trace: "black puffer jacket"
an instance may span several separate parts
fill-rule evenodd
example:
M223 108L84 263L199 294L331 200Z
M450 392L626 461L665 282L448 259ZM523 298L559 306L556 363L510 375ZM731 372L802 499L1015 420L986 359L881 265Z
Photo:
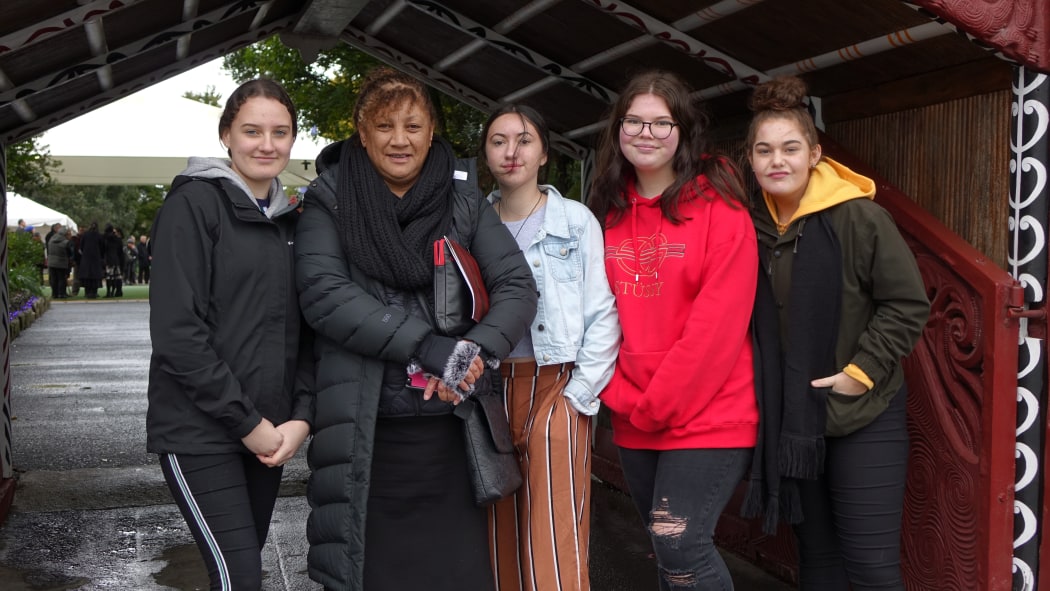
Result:
M248 452L241 441L265 417L276 425L292 419L313 420L313 371L309 332L301 319L294 282L292 254L296 213L293 204L286 205L287 211L269 220L241 189L226 179L203 179L178 176L151 229L153 270L150 293L152 353L148 391L147 447L150 452L195 454Z
M307 494L312 510L307 523L310 577L331 589L363 589L366 509L375 424L387 361L406 365L431 329L429 322L399 308L382 304L386 288L357 268L343 256L335 208L338 166L332 166L341 149L337 143L325 149L318 162L321 174L308 191L296 236L296 274L304 316L316 332L317 400L313 439L307 456L312 470ZM475 255L490 292L491 311L465 335L491 356L502 360L530 326L536 309L537 293L533 277L518 246L478 190L474 160L460 160L455 168L468 174L454 183L455 198L451 233Z

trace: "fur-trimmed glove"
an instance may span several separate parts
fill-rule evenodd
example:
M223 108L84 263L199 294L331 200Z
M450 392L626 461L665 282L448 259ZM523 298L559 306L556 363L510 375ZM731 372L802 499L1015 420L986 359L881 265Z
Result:
M420 365L425 372L439 377L449 387L458 391L458 386L466 376L474 358L479 355L481 349L478 344L468 341L430 334L421 343L416 353ZM467 393L474 391L472 384Z

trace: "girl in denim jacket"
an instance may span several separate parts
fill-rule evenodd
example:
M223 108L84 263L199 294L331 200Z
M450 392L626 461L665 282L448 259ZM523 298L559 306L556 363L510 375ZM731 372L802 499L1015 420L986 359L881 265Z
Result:
M502 366L506 406L526 482L516 494L497 503L491 511L493 565L499 590L548 589L583 591L590 589L588 565L591 418L599 409L598 395L611 378L621 335L614 299L606 276L601 228L593 214L583 204L563 198L553 186L538 184L539 169L547 162L548 128L542 117L528 106L508 105L492 114L484 128L482 154L499 186L488 198L520 246L535 277L540 296L538 310L530 331L517 345Z

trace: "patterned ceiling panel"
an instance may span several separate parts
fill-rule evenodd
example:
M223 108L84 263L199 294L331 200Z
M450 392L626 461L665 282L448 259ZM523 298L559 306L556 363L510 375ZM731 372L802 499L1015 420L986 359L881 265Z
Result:
M0 7L0 143L11 143L275 33L307 55L328 44L344 41L375 55L485 110L512 99L549 110L559 144L576 154L594 140L589 133L629 74L637 70L656 67L674 70L685 76L712 105L715 119L737 117L752 84L782 72L802 72L816 95L829 99L849 96L850 113L880 108L875 97L867 107L862 98L884 85L910 79L919 88L938 88L929 101L988 91L987 84L949 86L948 80L966 79L966 73L1009 72L1011 59L1046 70L1048 9L1041 0L946 2L942 0L841 2L837 0L621 0L451 0L443 2L404 0L5 0Z

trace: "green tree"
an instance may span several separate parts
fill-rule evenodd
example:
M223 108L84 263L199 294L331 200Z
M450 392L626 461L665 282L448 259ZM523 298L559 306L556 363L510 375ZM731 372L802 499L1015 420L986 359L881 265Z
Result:
M352 134L354 130L351 114L365 72L378 64L377 60L343 43L321 54L313 64L304 64L297 51L284 46L277 37L272 37L224 57L224 67L236 81L241 83L257 77L276 79L285 87L297 108L301 127L317 126L318 134L326 138L341 139Z
M218 93L213 85L208 85L205 91L200 93L189 91L183 93L183 97L216 107L222 107L221 103L223 98L220 93Z
M48 146L41 145L37 136L11 145L6 148L8 186L24 195L48 189L54 185L54 181L50 174L49 170L57 167L58 163L50 155Z
M261 76L277 80L285 87L298 109L301 128L316 127L320 136L335 140L344 138L355 132L351 117L364 74L381 62L345 43L321 53L313 64L304 64L296 50L284 46L277 37L272 37L224 57L224 67L236 81L242 82ZM437 133L449 141L460 157L477 156L481 133L487 114L431 88L431 97L438 111ZM566 155L551 151L545 181L556 185L565 196L580 199L580 167L578 162ZM493 183L487 177L482 186L487 189Z
M365 73L382 63L345 43L320 54L314 63L306 64L301 60L298 51L284 46L277 37L272 37L224 57L224 67L236 81L242 82L261 76L278 80L285 88L298 109L301 128L316 127L319 135L336 140L347 137L355 131L351 116ZM486 117L484 113L431 88L431 98L438 111L437 133L449 141L460 156L474 155L480 136L480 131Z
M154 186L82 185L57 185L46 191L39 192L29 192L26 196L47 206L67 214L81 227L86 227L96 221L101 229L108 223L122 229L125 236L137 235L148 231L165 195L164 189Z

